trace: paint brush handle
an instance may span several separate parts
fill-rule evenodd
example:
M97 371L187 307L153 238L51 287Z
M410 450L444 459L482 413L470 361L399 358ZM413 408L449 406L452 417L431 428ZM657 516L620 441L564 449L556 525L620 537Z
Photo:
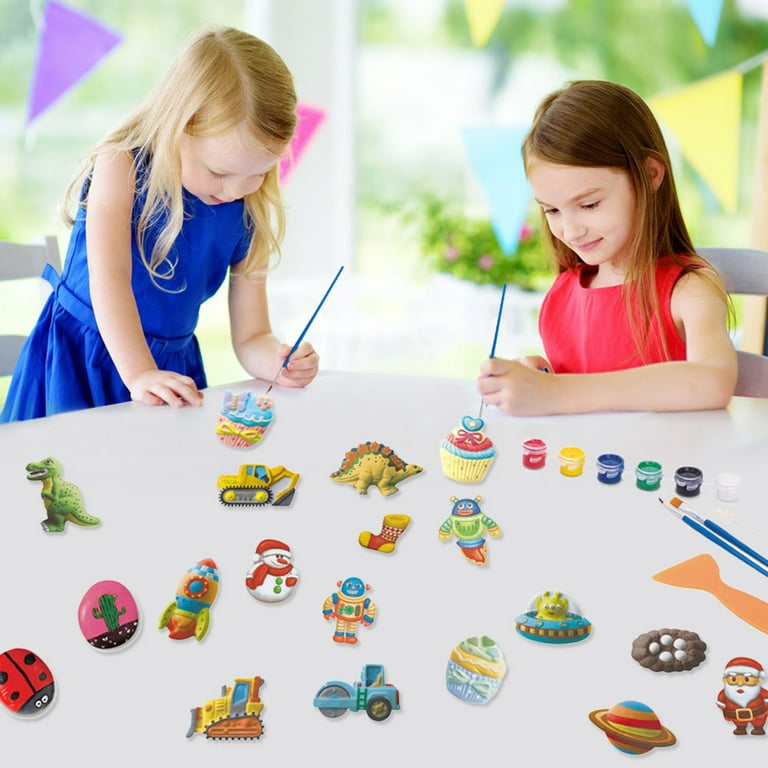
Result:
M709 529L732 544L740 550L764 565L768 567L768 559L746 544L713 521L706 519L703 524Z
M291 357L303 340L306 334L335 284L344 268L343 264L339 269L309 320L285 359L281 367L284 368L288 363Z
M768 570L763 568L745 554L729 544L713 532L686 515L683 515L680 519L687 525L735 557L759 572L764 576L768 576Z
M342 272L344 268L343 264L337 272L319 303L299 336L275 375L266 392L267 395L272 389L289 362L292 356L303 340L306 334Z

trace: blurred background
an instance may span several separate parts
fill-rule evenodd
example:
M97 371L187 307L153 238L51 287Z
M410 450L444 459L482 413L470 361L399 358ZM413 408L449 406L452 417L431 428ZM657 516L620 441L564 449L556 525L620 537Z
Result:
M768 55L768 4L763 0L704 0L710 23L709 33L696 13L703 3L669 0L513 0L499 3L491 19L471 14L473 3L460 0L184 0L66 0L66 8L85 14L120 36L120 41L90 72L31 122L26 119L31 85L45 18L46 3L0 0L0 240L31 241L55 233L63 257L69 237L56 212L69 178L94 143L148 94L188 32L205 23L242 27L271 43L294 73L300 103L311 106L323 117L284 184L289 226L281 260L268 282L274 330L288 343L294 342L340 265L346 269L309 333L326 369L472 377L489 352L502 284L509 286L496 354L509 357L538 351L537 306L552 277L539 246L541 225L533 205L514 215L514 238L500 245L499 224L509 225L483 180L483 164L468 150L467 131L476 126L525 130L541 97L572 79L597 78L621 82L651 102L672 98L673 111L684 111L688 93L724 73L737 73L735 128L725 146L712 134L711 157L735 157L735 190L726 193L693 163L679 134L668 134L684 211L696 245L750 246L756 217L752 202L758 180L756 154L763 58ZM230 348L225 297L223 291L203 307L199 333L211 385L245 378ZM27 333L40 309L37 286L0 285L4 331ZM714 91L708 102L712 120L692 114L693 130L706 138L725 110ZM518 162L518 143L509 153Z

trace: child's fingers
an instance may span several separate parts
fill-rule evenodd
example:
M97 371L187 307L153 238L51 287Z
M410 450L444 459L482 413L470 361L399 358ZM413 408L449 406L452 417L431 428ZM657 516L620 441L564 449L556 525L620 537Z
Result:
M132 390L132 400L150 405L160 405L165 403L174 407L180 407L186 405L198 405L202 403L203 395L198 389L193 379L168 371L151 371L144 375Z

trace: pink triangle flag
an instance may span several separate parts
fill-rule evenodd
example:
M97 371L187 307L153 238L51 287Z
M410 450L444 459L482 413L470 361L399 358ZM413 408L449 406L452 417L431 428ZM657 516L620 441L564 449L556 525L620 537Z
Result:
M48 2L45 9L42 34L39 42L38 53L28 104L27 124L31 123L34 119L81 79L114 47L120 42L121 36L104 27L95 19L55 2Z
M325 112L321 109L300 102L296 107L297 124L286 155L281 161L279 171L280 182L285 182L292 172L318 128L325 118Z

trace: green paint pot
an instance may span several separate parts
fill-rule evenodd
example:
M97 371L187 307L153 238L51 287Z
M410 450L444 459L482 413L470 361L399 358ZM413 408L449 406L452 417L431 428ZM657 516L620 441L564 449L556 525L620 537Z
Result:
M660 487L662 476L662 467L660 463L648 460L639 462L635 469L637 489L651 491L656 490Z

